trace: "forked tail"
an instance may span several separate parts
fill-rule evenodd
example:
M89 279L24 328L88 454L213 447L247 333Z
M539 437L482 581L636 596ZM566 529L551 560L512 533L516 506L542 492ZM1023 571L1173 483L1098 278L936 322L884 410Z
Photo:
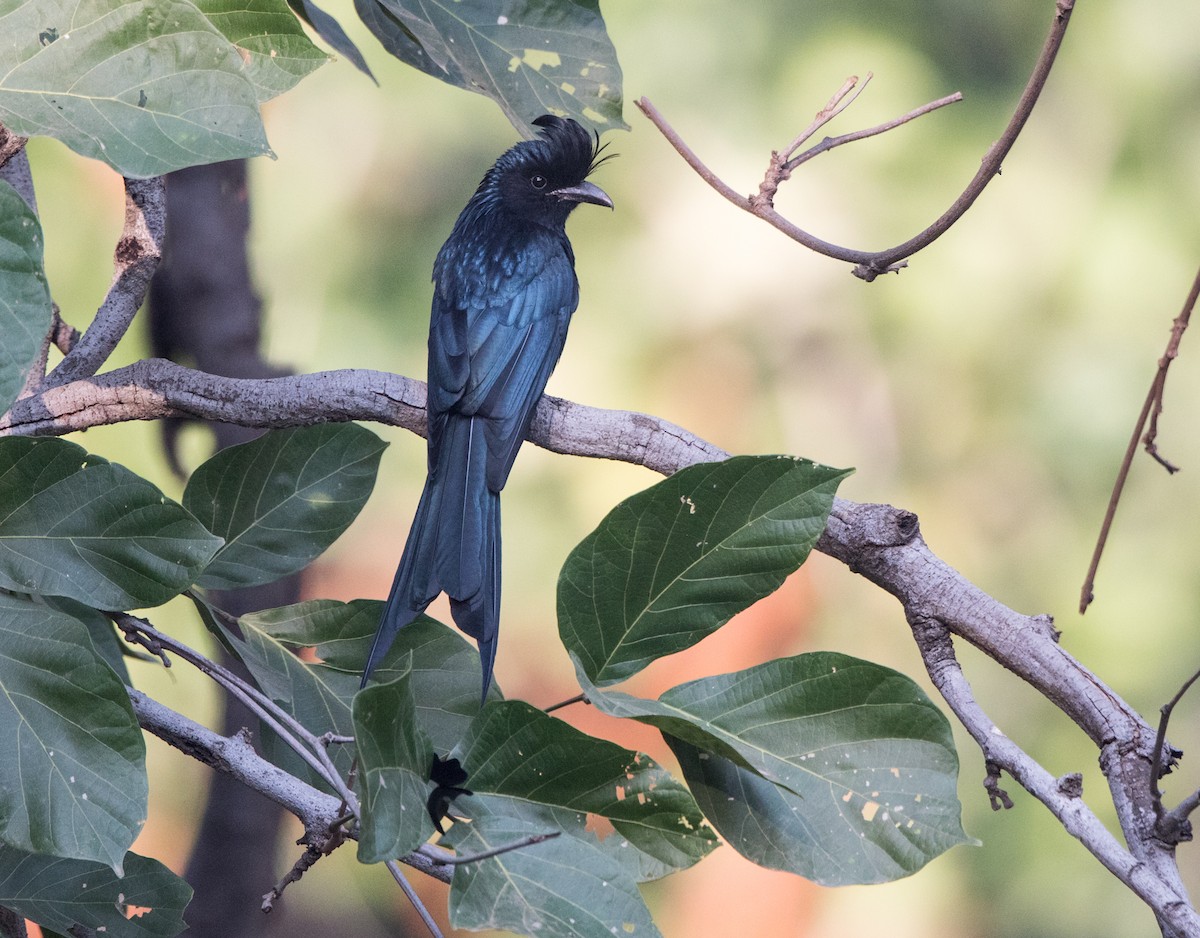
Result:
M500 495L487 487L487 453L481 419L449 414L439 442L437 465L431 467L364 671L361 687L389 650L400 630L415 620L441 591L449 596L455 625L478 642L483 675L482 698L486 699L495 660L500 600Z

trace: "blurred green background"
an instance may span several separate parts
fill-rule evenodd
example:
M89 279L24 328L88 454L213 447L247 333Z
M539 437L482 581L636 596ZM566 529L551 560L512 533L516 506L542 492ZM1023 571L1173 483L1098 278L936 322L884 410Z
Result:
M615 198L616 213L584 207L571 221L583 299L550 393L593 405L657 413L734 452L787 452L858 470L841 491L852 500L889 502L918 512L931 547L986 591L1021 612L1054 614L1065 646L1149 718L1199 664L1200 441L1191 420L1200 386L1192 335L1170 377L1160 447L1185 471L1174 477L1138 458L1086 618L1077 615L1079 590L1120 456L1200 256L1200 7L1188 0L1147 4L1081 4L1046 92L1008 162L969 215L900 274L866 284L727 204L698 180L631 103L597 182ZM872 125L958 89L966 101L808 164L783 188L777 205L802 227L837 243L873 250L904 240L935 219L963 188L1010 115L1053 14L1053 3L866 0L734 4L700 0L686 5L607 3L603 9L624 70L626 102L647 95L714 170L743 192L755 191L771 149L789 141L851 73L876 77L830 134ZM365 366L423 377L432 258L484 171L515 135L490 101L450 88L388 60L341 0L326 4L359 42L381 82L378 89L344 62L333 62L266 109L275 160L252 165L253 255L268 314L268 356L301 372ZM987 805L980 752L960 733L965 827L984 845L957 848L917 875L889 886L830 890L751 866L728 848L646 892L666 937L751 934L806 938L865 934L1011 937L1158 934L1150 914L1007 778L1017 807L997 815ZM505 692L544 706L573 694L571 669L554 636L554 585L561 560L618 499L657 480L624 464L557 457L527 446L505 493L505 631L496 671ZM830 559L816 556L782 591L679 660L658 665L628 688L653 694L681 680L803 650L840 649L925 678L898 605ZM31 145L54 294L68 320L82 326L105 292L122 209L118 178L44 139ZM424 442L408 433L375 428L392 441L369 509L309 575L308 595L347 598L385 594L424 476ZM1094 748L1056 710L978 654L961 649L969 678L995 723L1056 774L1082 771L1086 799L1111 821ZM392 935L404 901L382 869L363 869L343 850L288 890L282 912L309 934ZM182 870L207 772L151 739L152 799L149 828L138 848ZM92 430L79 442L177 491L149 425ZM216 695L196 674L139 667L139 683L169 704L211 720ZM563 715L670 762L665 746L584 712ZM1195 697L1179 707L1169 738L1190 755L1198 748ZM208 646L183 604L158 612L156 622ZM1200 783L1200 769L1188 758L1166 786L1175 800ZM145 333L135 331L119 350L120 364L146 355ZM1198 892L1200 863L1186 846L1181 861ZM422 883L428 902L443 908L444 887ZM186 444L195 461L207 444L198 432ZM281 846L280 873L299 852Z

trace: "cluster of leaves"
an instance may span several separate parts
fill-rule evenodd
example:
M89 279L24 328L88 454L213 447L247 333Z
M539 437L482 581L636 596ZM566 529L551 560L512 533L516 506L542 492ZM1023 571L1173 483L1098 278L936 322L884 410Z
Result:
M129 178L149 177L189 166L270 153L260 112L262 103L289 89L328 58L306 36L297 14L333 47L369 75L365 59L335 20L308 0L16 0L0 3L0 122L18 134L53 136L83 155L102 160ZM595 0L510 0L499 5L492 0L355 0L360 17L390 54L448 83L492 97L520 130L532 136L532 118L548 112L574 117L600 130L621 128L621 71Z

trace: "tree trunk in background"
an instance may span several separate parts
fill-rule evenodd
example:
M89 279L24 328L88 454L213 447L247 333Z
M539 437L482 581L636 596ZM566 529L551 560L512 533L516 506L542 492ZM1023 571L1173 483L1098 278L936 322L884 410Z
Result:
M220 375L255 379L287 373L268 364L260 357L261 303L251 281L246 242L250 222L245 161L233 161L175 171L168 176L167 202L168 220L163 261L151 285L149 312L153 354ZM276 859L282 813L272 802L214 772L201 826L184 876L196 892L185 916L190 934L200 938L254 938L279 931L286 901L267 917L260 909L262 896L280 879L291 861ZM262 587L214 595L217 604L236 614L298 601L299 576ZM257 719L239 703L225 696L221 733L229 735L244 726L257 731ZM260 432L225 424L213 424L218 448L252 439ZM176 440L183 420L165 422L163 442L172 467L180 471Z

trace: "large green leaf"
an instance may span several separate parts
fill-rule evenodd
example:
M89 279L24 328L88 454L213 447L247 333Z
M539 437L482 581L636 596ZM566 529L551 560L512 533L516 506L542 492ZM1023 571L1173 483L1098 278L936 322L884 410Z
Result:
M456 808L474 821L481 806L492 816L506 815L592 841L585 824L588 813L608 820L616 831L609 849L633 878L654 878L692 865L713 849L717 842L688 791L649 757L590 736L523 702L510 701L485 707L455 753L468 775L467 785L475 795L458 803Z
M51 299L43 268L43 243L41 229L37 217L8 183L0 179L0 333L4 338L0 345L0 413L6 412L21 390L32 366L40 353L41 344L50 326L52 310Z
M225 543L199 579L199 586L215 589L231 589L268 583L304 568L342 534L359 513L371 493L385 443L371 431L354 424L330 424L271 432L250 442L221 450L197 469L189 480L182 502L211 531L224 538Z
M184 931L183 912L193 893L190 886L157 861L130 852L124 856L125 876L119 877L105 866L93 862L29 854L0 845L0 905L15 910L19 915L64 935L101 935L105 938L172 938Z
M648 938L660 935L630 875L612 855L600 849L594 838L562 836L509 851L485 861L456 866L449 897L450 922L454 927L474 930L501 929L538 938L611 938L615 935ZM470 824L454 824L445 841L461 854L478 854L547 832L545 825L506 813L493 814L483 806L476 806Z
M0 0L0 117L0 121L19 134L53 136L81 154L104 161L126 176L147 177L192 165L269 153L258 107L259 96L242 55L188 0Z
M480 664L477 649L457 631L423 615L402 630L381 665L374 670L372 679L381 683L393 680L411 660L410 682L416 702L416 719L439 753L445 754L456 745L479 710ZM297 647L315 646L317 656L331 668L360 674L384 604L375 600L356 600L346 604L330 600L317 600L244 616L243 621L275 640ZM495 681L489 689L489 701L503 698Z
M328 57L311 42L284 0L195 0L196 5L209 20L236 48L246 61L246 77L255 88L259 101L263 102L290 89L301 79L328 61Z
M792 871L827 885L889 881L910 874L953 845L970 841L962 831L956 791L958 764L948 721L913 681L890 669L835 653L811 653L680 685L653 701L591 688L580 673L591 702L609 715L627 717L659 727L676 751L688 780L711 821L730 844L755 862Z
M571 553L560 572L558 591L559 630L565 647L579 660L591 682L604 686L627 678L660 657L686 649L717 629L737 613L776 589L805 560L825 526L837 486L850 472L789 457L745 457L690 467L619 504Z
M444 81L494 99L516 127L528 136L533 136L532 119L546 113L574 117L599 131L627 128L622 119L622 74L596 0L355 0L356 10L389 52L409 64Z
M21 850L102 862L119 871L127 850L145 821L147 806L144 741L122 682L96 653L84 626L72 617L31 600L0 592L0 753L0 841Z
M222 544L182 507L166 498L158 488L121 466L110 463L65 440L56 439L0 438L0 588L21 592L64 596L98 609L118 610L159 605L189 586Z
M363 689L354 699L353 713L360 768L359 773L362 813L358 852L359 862L374 863L407 854L433 835L434 827L427 811L421 809L430 791L428 780L433 751L428 738L417 726L415 701L408 671L403 671L393 680Z

